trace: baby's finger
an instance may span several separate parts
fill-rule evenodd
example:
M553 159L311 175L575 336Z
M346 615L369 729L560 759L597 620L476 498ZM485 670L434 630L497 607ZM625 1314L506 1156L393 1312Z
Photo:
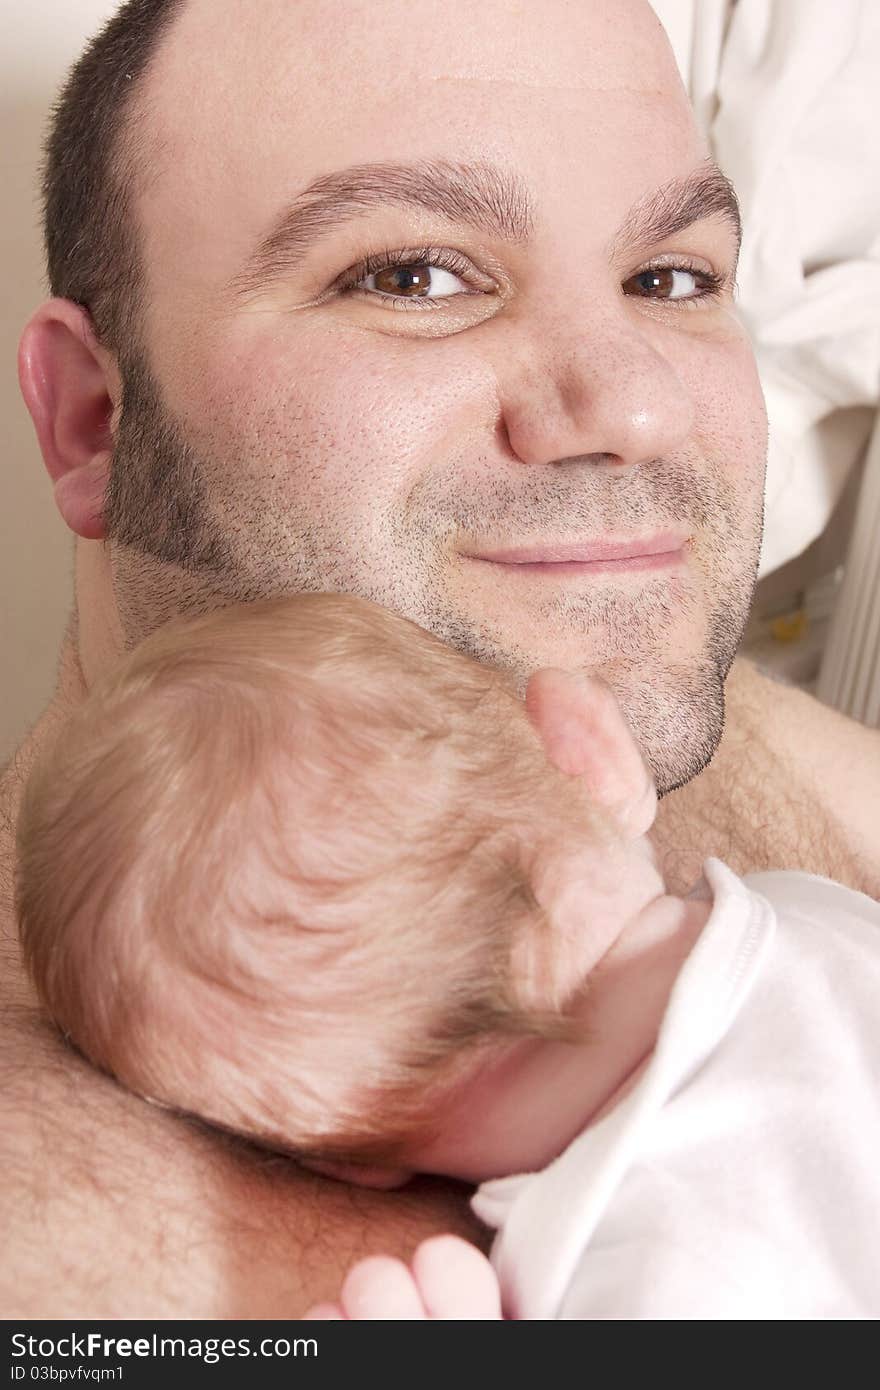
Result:
M429 1318L437 1320L494 1320L502 1317L499 1285L495 1273L486 1257L473 1245L454 1235L440 1235L426 1240L418 1247L413 1258L413 1271Z
M303 1314L303 1320L345 1320L345 1316L341 1308L337 1305L329 1303L322 1303L313 1306L307 1312Z
M413 1275L403 1262L390 1256L373 1256L363 1260L353 1267L345 1279L340 1297L344 1317L350 1320L427 1320L427 1315L422 1298Z

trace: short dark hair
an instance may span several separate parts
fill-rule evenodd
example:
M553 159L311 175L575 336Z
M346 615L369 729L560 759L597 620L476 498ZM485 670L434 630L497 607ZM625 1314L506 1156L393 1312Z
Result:
M115 351L122 347L137 318L143 279L139 232L132 209L132 191L136 175L137 147L130 133L130 119L141 79L168 28L185 0L127 0L88 46L72 70L54 108L46 146L43 173L44 232L49 283L52 294L73 300L90 310L98 339Z

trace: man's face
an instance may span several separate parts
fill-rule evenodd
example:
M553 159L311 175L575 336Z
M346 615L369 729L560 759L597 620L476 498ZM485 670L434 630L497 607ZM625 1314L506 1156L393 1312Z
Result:
M153 154L138 197L148 283L142 341L132 355L109 510L117 599L131 641L181 607L301 590L355 592L402 613L461 649L524 678L539 665L594 669L615 687L662 791L704 766L720 734L723 680L744 627L758 556L765 442L763 406L749 345L732 309L736 232L719 196L667 224L675 184L709 169L658 22L642 3L434 4L424 0L337 5L328 0L189 0L146 84L144 128ZM340 198L332 226L325 195Z

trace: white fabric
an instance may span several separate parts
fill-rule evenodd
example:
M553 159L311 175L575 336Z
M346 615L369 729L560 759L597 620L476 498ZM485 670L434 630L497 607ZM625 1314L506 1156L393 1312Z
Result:
M716 160L735 184L742 206L745 231L738 281L738 306L753 338L768 409L770 433L762 575L796 556L823 531L850 471L863 454L880 400L880 117L880 2L871 0L703 0L651 0L669 36L700 125Z
M472 1200L477 1216L498 1230L492 1253L509 1314L526 1319L874 1319L880 1310L880 904L827 880L799 873L765 873L741 880L717 860L708 860L704 872L714 897L711 917L675 983L652 1058L633 1089L598 1123L588 1128L544 1171L485 1182Z

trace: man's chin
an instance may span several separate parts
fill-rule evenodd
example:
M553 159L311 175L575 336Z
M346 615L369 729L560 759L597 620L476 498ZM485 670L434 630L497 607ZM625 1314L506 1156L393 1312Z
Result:
M727 670L708 664L695 669L680 667L652 672L647 682L641 672L631 672L628 677L618 676L609 679L653 777L659 796L664 796L692 780L709 764L720 742L724 725L724 678Z
M710 762L720 742L724 723L724 682L730 662L693 661L664 667L655 657L637 662L584 660L582 648L575 657L564 651L529 653L502 648L500 644L475 639L473 629L454 630L446 625L436 634L466 654L494 668L510 680L513 691L522 699L531 672L545 666L588 670L608 684L617 696L635 739L652 774L659 796L664 796L697 776Z

